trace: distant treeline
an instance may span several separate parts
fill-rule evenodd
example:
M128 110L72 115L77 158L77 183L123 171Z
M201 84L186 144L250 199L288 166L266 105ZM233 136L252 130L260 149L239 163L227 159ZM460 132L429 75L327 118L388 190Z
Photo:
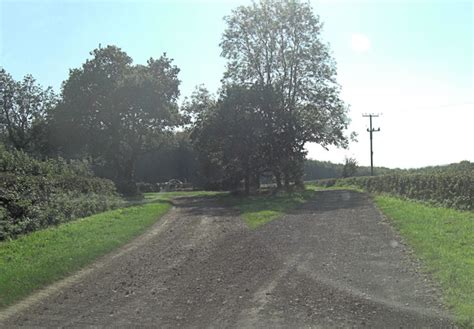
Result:
M402 172L422 174L426 174L449 173L467 173L471 174L474 173L474 163L466 160L458 163L448 164L449 165L430 166L419 168L414 169L402 170Z
M467 161L460 161L462 162L452 164L411 169L400 169L396 168L394 169L383 167L374 167L374 175L376 176L394 174L426 174L447 173L451 173L474 172L474 163ZM320 179L335 178L339 178L344 177L343 173L345 164L334 163L326 161L322 161L307 159L304 167L305 175L305 181L311 181ZM357 166L354 174L349 176L370 176L370 167L364 166Z
M327 161L322 161L307 159L304 166L305 181L309 181L328 178L339 178L344 176L344 168L345 164L334 163ZM362 166L356 166L355 171L351 176L370 176L370 167ZM399 169L391 169L383 167L374 167L374 175L382 175L394 172L395 171L399 171Z

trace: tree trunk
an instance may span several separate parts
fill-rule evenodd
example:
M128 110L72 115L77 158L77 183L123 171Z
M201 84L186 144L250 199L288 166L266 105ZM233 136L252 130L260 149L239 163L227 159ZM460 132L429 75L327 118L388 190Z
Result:
M122 173L122 177L125 181L132 182L134 181L135 171L135 157L133 156L126 160L125 159L122 169L123 169Z
M260 174L261 173L257 172L255 174L255 186L257 190L260 189L261 182L260 181Z
M244 182L245 195L249 195L250 193L250 174L248 170L247 170L245 175Z
M298 189L303 190L304 190L304 184L303 177L301 175L297 175L299 176L295 177L295 185Z
M275 179L277 187L277 189L280 189L282 186L281 176L280 172L276 171L277 172L274 172Z
M288 192L290 189L290 178L288 173L285 169L284 176L284 182L285 188Z

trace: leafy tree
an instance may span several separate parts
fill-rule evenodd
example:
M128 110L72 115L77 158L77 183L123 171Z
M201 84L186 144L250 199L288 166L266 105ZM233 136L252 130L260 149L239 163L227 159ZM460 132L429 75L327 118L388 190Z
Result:
M199 165L197 158L197 154L192 145L189 136L189 131L177 131L172 137L167 145L159 149L151 151L143 155L138 159L136 167L136 180L141 182L158 183L166 182L172 179L177 179L183 182L190 182L197 186L203 183L202 178L198 175Z
M184 122L187 126L188 130L192 130L196 126L202 125L206 118L206 117L216 105L216 101L213 96L206 88L204 85L200 85L195 88L190 98L186 97L181 107L183 114Z
M260 173L265 170L265 164L263 160L262 145L257 141L262 140L264 133L263 121L258 108L261 103L259 91L239 86L227 86L222 92L217 101L212 100L206 90L201 88L193 95L192 100L185 104L184 108L195 116L195 125L191 135L194 145L201 157L204 173L215 187L232 188L237 189L243 179L245 192L249 194L251 186L258 186Z
M179 70L165 54L158 59L150 58L146 65L132 65L132 59L119 48L111 45L104 48L95 49L91 54L93 58L88 60L79 68L71 70L68 80L63 83L62 92L62 99L55 114L55 123L62 140L67 139L67 143L61 144L63 153L70 156L91 156L96 163L102 163L113 171L113 178L117 181L132 182L134 178L136 161L141 155L162 145L173 129L180 121L177 104L179 81L177 77Z
M351 177L356 175L357 169L358 166L357 161L355 158L347 157L345 159L344 167L343 165L342 177L346 178L347 177Z
M272 169L278 185L281 185L281 174L287 186L290 181L301 183L303 172L302 167L305 154L304 146L308 142L314 142L324 146L332 145L346 147L349 139L343 134L348 125L347 108L339 96L339 87L336 81L336 67L327 47L320 39L321 24L318 17L313 14L311 6L307 3L296 0L262 0L251 5L238 7L226 18L227 26L221 42L222 56L228 60L223 83L246 86L257 86L262 92L264 98L260 107L268 132L265 139L262 143L267 145L267 160Z
M220 165L220 158L216 152L219 136L212 137L210 132L212 127L216 121L215 114L217 107L217 101L202 84L196 87L190 98L186 97L181 107L184 115L187 130L194 149L197 153L198 160L200 165L200 173L206 179L202 187L213 189L221 187L223 171Z
M2 68L0 68L0 131L6 143L14 148L32 153L37 153L44 148L47 120L52 109L57 104L57 98L51 87L43 89L31 75L27 75L20 81L16 81Z

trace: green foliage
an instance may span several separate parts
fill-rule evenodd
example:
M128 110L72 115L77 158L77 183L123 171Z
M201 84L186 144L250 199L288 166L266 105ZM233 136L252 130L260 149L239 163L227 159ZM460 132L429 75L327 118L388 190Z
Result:
M289 211L296 208L314 196L314 190L309 189L304 191L288 193L283 192L273 195L259 195L248 197L239 197L230 195L226 196L221 199L225 204L232 206L238 209L249 228L255 229L273 220L280 218Z
M411 199L423 201L438 205L464 210L474 210L474 171L465 171L467 172L451 173L425 174L408 174L402 175L398 174L369 177L355 177L338 180L334 182L336 186L340 186L349 185L359 187L369 192L384 193L401 196Z
M244 89L256 90L259 96L250 107L246 107L246 111L242 111L242 102L231 102L230 111L241 111L239 120L230 121L226 128L231 130L245 124L253 129L246 129L247 135L241 137L244 145L247 138L254 142L248 146L243 146L241 150L228 150L224 148L214 153L220 156L226 151L232 154L227 172L234 172L236 177L246 178L250 169L256 177L263 171L273 174L278 188L284 183L288 188L291 182L302 186L303 166L306 142L314 142L324 146L332 145L340 147L346 147L349 139L344 134L348 124L347 108L340 97L340 89L335 79L336 69L328 47L321 40L321 23L308 2L287 0L283 1L269 0L261 0L250 5L237 7L229 16L225 18L227 25L222 38L222 56L227 59L227 68L224 78L224 88L239 86ZM256 170L247 168L262 165L252 159L254 153L265 160L263 168ZM229 132L230 138L239 139L238 135ZM248 152L249 147L256 150Z
M168 211L171 206L168 202L156 202L134 207L130 207L106 212L33 233L11 241L0 242L0 308L7 306L28 295L34 291L76 271L103 255L126 243L132 238L143 232L159 218Z
M198 197L203 198L207 197L211 198L218 197L224 197L229 195L229 192L213 191L208 191L199 190L195 191L181 191L163 192L155 193L157 192L149 193L145 193L145 200L149 202L160 201L170 201L174 198L188 197L189 198Z
M384 167L374 167L374 175L378 176L381 175L397 174L401 175L406 174L426 174L449 173L466 173L474 171L474 163L467 161L460 161L462 162L446 165L422 167L423 168L407 169L400 169L398 168L392 169ZM310 159L306 159L304 164L305 180L306 181L318 180L332 178L339 178L343 177L344 164L334 163L327 161L321 161ZM370 176L370 167L364 166L358 166L354 176Z
M261 113L260 94L259 89L234 86L223 89L221 96L218 101L213 103L205 112L201 111L195 113L197 119L191 135L194 145L200 156L203 163L203 170L211 185L215 183L214 187L236 189L244 179L245 183L245 189L248 194L251 180L270 167L265 162L265 151L262 141L265 137L265 130ZM203 97L194 98L188 108L195 108L200 109Z
M79 68L71 70L69 77L63 84L61 99L53 117L58 147L62 155L71 158L86 156L92 157L96 165L102 164L108 177L113 179L128 192L133 192L126 183L134 180L137 159L145 153L161 146L172 133L172 129L180 122L177 101L179 94L178 68L172 64L172 60L163 55L158 59L149 58L146 65L132 65L132 59L118 47L108 46L104 48L95 49L91 54L93 58L88 60Z
M342 177L350 177L355 176L358 166L356 159L347 157L346 156L345 161L343 168Z
M338 163L334 163L327 161L321 161L309 159L306 159L304 165L304 177L305 181L310 181L319 179L336 178L342 176L343 165Z
M160 148L149 152L138 158L136 168L136 173L135 177L138 182L145 182L154 184L166 182L172 179L177 179L183 182L191 182L194 186L198 186L202 185L203 178L198 173L199 169L198 156L191 143L188 131L177 132L170 137L167 144ZM156 191L156 186L151 190L146 190L149 192ZM146 191L138 187L142 192Z
M137 182L137 187L140 193L145 193L160 192L160 188L159 184L155 183L153 183L139 182L138 184Z
M343 177L344 168L344 164L337 163L333 163L328 161L321 161L309 159L306 159L304 165L304 175L305 181L309 181L322 179L333 178L338 178ZM407 172L400 169L391 169L383 167L374 167L374 171L375 175L382 175ZM354 176L370 176L370 167L361 166L357 166Z
M31 75L27 75L20 81L15 81L4 69L0 67L0 138L9 146L32 153L37 153L46 152L47 136L47 120L51 111L57 103L57 97L53 92L51 87L45 89L36 83L35 79Z
M80 162L67 163L63 160L51 160L42 161L31 158L21 151L7 151L1 146L0 151L0 240L35 231L40 229L113 208L118 206L121 202L115 191L115 186L111 181L94 177L85 164Z
M474 286L472 280L474 276L474 224L474 216L472 212L464 212L436 207L431 207L413 202L385 196L376 196L375 200L378 206L394 223L399 232L405 237L418 256L422 259L425 269L435 277L440 283L449 306L453 309L460 327L474 328Z
M454 163L446 165L436 166L431 166L420 168L407 170L408 173L428 174L449 173L465 173L474 172L474 163L465 160L458 163Z

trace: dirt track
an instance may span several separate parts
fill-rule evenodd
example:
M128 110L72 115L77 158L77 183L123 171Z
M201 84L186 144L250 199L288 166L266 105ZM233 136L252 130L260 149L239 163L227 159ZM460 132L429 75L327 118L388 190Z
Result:
M443 311L436 291L418 271L406 248L365 194L343 191L319 192L315 199L282 219L274 221L255 231L249 231L234 211L217 205L212 199L198 198L177 200L176 207L148 232L119 251L100 260L90 268L0 314L0 327L150 327L169 328L182 327L205 328L242 327L273 328L446 328L454 327L448 315Z

